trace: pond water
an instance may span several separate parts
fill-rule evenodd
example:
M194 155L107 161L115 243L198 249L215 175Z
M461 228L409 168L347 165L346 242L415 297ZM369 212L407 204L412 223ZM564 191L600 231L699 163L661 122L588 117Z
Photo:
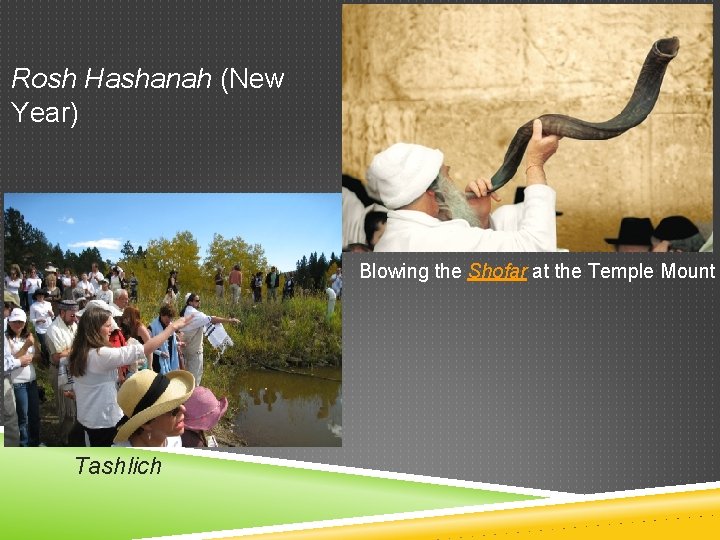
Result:
M239 396L241 408L234 420L235 432L247 442L249 446L342 446L342 368L313 368L315 369L294 370L308 375L292 374L270 370L251 370L240 377L233 391Z

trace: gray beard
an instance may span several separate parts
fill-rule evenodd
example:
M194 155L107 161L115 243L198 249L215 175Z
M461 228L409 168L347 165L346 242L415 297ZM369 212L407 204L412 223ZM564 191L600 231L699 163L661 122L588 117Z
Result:
M452 219L461 219L467 221L471 227L480 227L480 223L474 211L467 201L465 196L455 185L451 180L441 173L439 180L439 185L442 197L442 202L438 201L440 209L439 216L439 220L446 221Z

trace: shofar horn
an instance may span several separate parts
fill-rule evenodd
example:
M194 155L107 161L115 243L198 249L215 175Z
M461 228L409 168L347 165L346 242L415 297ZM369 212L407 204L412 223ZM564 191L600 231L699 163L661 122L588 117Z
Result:
M584 140L603 140L615 137L643 122L655 105L668 63L677 55L679 48L679 38L674 37L661 39L655 42L647 56L640 72L633 94L624 109L615 117L605 122L594 123L559 114L548 114L540 116L543 128L543 135L555 135ZM503 186L514 176L521 161L532 134L532 120L518 129L508 148L502 166L492 177L493 191Z

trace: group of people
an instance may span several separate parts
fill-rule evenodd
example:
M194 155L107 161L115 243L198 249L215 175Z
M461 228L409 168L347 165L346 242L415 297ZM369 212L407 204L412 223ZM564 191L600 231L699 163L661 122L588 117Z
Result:
M280 287L280 280L281 274L275 266L272 266L265 276L261 270L251 275L250 284L254 303L261 303L263 298L262 293L263 285L266 289L266 302L277 302L277 292ZM282 291L282 302L294 297L295 291L295 281L292 273L286 273Z
M712 233L707 240L691 220L684 216L675 215L663 218L655 228L650 218L646 217L626 217L622 218L617 238L605 238L606 242L614 246L616 252L691 252L712 251Z
M266 275L261 271L250 274L249 287L255 304L263 301L263 286L266 290L266 302L276 302L278 297L278 290L280 286L280 273L276 267L272 266ZM243 278L243 274L240 264L235 264L226 279L222 267L217 267L213 280L217 298L222 300L225 296L225 282L229 285L232 303L237 304L241 301ZM286 273L282 293L282 301L293 297L295 284L292 274Z
M132 419L134 409L126 410L121 397L127 384L132 388L145 381L155 385L185 387L183 403L196 385L204 401L208 402L206 391L200 388L203 371L203 338L207 329L221 323L239 323L238 319L207 315L200 310L200 294L188 293L179 319L173 304L162 304L157 317L146 326L137 307L130 305L128 291L123 288L116 289L111 297L106 295L102 274L94 276L101 286L92 298L84 294L79 298L63 294L54 305L46 300L50 293L39 287L33 294L34 301L26 312L15 294L6 288L4 292L4 401L3 413L6 430L6 445L40 446L39 392L35 364L40 361L48 365L48 376L55 393L61 441L69 445L108 446L134 437L138 444L159 442L155 435L165 432L145 426L145 421L123 439L123 414ZM172 414L175 422L165 421L165 427L182 425L182 415ZM162 393L153 397L153 403L165 403ZM46 268L46 285L51 283L50 274ZM194 442L208 440L201 433ZM149 431L154 433L147 441L139 436L147 437ZM187 427L188 412L182 409ZM30 321L35 332L28 327ZM68 288L72 293L78 288Z
M342 198L343 210L343 252L387 251L396 252L480 252L557 251L555 191L548 185L544 169L545 164L558 149L560 137L553 135L543 135L541 119L533 121L533 133L525 151L525 186L522 191L523 199L491 211L491 202L500 200L490 180L483 178L468 183L464 191L458 190L452 179L442 151L415 144L397 143L374 156L367 171L365 184L348 176L343 176ZM674 250L698 251L705 241L697 245L697 227L692 224L694 241L680 245L679 238L663 238L665 227L672 228L671 236L688 233L691 228L677 220L682 216L671 216L655 229L653 251L669 250L672 243Z
M120 290L127 290L130 300L136 301L138 292L138 280L133 271L127 278L123 269L118 266L112 266L109 272L105 275L98 269L98 263L92 263L90 271L77 274L67 267L60 276L58 269L49 262L41 274L33 262L26 271L21 271L19 264L12 264L9 271L4 280L4 290L10 292L18 305L28 313L32 304L37 301L38 291L42 290L46 300L55 306L60 300L67 299L78 301L101 298L108 303L111 303Z

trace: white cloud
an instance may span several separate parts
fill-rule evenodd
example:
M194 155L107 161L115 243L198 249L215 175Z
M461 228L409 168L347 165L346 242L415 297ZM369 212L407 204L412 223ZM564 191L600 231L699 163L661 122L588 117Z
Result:
M97 248L110 250L119 251L121 246L121 242L119 239L109 238L100 238L102 239L80 242L76 242L68 245L68 247L73 248L88 248L97 247Z
M73 217L63 217L59 219L59 221L68 224L75 224L75 221Z

